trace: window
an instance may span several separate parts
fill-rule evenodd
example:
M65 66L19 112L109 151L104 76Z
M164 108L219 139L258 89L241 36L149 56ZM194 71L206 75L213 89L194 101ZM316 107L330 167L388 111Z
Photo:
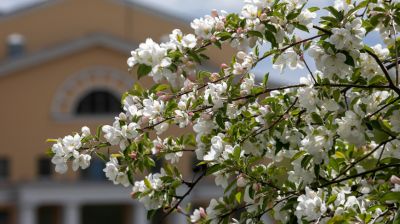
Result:
M6 158L0 158L0 181L3 181L8 179L10 174L10 170L9 169L10 163L8 159Z
M82 180L89 181L98 181L107 180L103 171L104 167L105 167L104 162L99 159L92 159L90 166L87 169L81 170L81 176Z
M39 157L38 164L38 176L41 178L47 178L51 177L52 173L52 164L50 158L44 157L40 158Z
M155 156L153 156L152 159L153 159L155 163L155 167L153 167L151 168L151 172L154 173L158 172L159 173L164 164L164 159L162 158L158 158Z
M127 216L127 211L129 207L125 205L83 205L82 208L81 223L88 224L122 224L127 223L125 219Z
M76 114L81 115L91 115L95 114L100 115L115 114L121 112L120 102L118 98L113 94L108 91L101 90L97 90L91 92L82 98L78 104L76 108Z
M7 224L11 223L11 216L9 211L5 210L1 209L3 210L0 210L0 224Z
M59 206L46 205L44 206L40 206L37 210L37 223L42 224L49 224L60 223L61 221L61 207Z

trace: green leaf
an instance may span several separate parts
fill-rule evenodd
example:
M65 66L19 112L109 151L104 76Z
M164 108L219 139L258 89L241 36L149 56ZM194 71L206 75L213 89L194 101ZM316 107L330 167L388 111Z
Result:
M318 7L311 7L307 9L311 12L314 12L320 10L320 8Z
M53 149L49 148L47 149L45 154L49 157L52 157L56 154L51 150Z
M241 152L241 148L239 147L235 147L233 153L233 157L237 162L239 160Z
M389 192L387 193L386 193L382 196L380 200L383 202L390 201L396 202L400 202L400 192Z
M53 142L57 142L59 140L55 139L48 139L45 141L50 143Z
M305 151L301 151L297 152L291 159L291 163L292 162L296 160L302 156L307 152Z
M138 67L137 73L138 75L138 79L139 79L144 76L148 75L152 70L152 67L144 64L140 64Z
M292 24L298 29L306 32L309 32L309 29L305 26L301 24L297 23Z
M263 39L263 36L261 32L253 30L251 30L247 32L249 36L255 36L260 38Z
M223 129L225 129L224 119L222 117L221 113L218 113L216 117L216 121L219 126Z
M271 31L266 30L265 32L265 36L268 42L269 41L271 43L272 47L277 47L277 44L275 36Z
M345 159L346 156L341 152L340 151L336 151L335 154L335 155L337 158L341 158Z
M221 32L219 33L215 36L219 37L220 42L221 41L224 41L231 38L232 36L232 34L228 32Z
M340 170L339 165L336 159L332 158L330 158L329 163L329 164L335 171L339 173Z
M335 16L337 20L341 21L343 18L343 14L335 9L333 6L331 6L323 8L330 12L333 16Z
M266 87L268 83L269 75L269 73L267 73L264 75L263 82L263 86Z
M240 204L242 199L242 192L240 191L236 193L235 196L236 201Z
M207 171L207 175L213 174L214 173L224 168L219 164L215 164L217 165L214 165L208 168Z
M335 201L337 197L337 195L331 195L328 200L327 203L327 205L329 205Z
M154 88L155 93L156 92L160 92L168 89L169 87L169 85L167 84L160 84L155 87L157 88Z
M323 124L324 122L322 118L315 112L313 112L312 114L311 112L311 117L314 122L318 124Z
M146 178L145 177L144 182L146 187L150 189L152 189L152 187L150 181Z
M99 159L100 158L103 162L107 162L108 160L107 156L102 153L98 152L95 152L95 153Z
M311 155L308 155L304 156L304 157L301 162L301 167L304 168L305 168L309 165L312 158L312 157Z

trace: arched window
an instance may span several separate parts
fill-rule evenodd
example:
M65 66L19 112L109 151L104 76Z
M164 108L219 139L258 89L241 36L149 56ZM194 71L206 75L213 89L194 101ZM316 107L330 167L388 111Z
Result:
M95 90L82 97L78 104L76 108L76 114L81 115L94 115L92 114L101 115L106 115L111 114L115 115L120 112L121 112L121 108L119 99L113 94L108 91L104 90Z

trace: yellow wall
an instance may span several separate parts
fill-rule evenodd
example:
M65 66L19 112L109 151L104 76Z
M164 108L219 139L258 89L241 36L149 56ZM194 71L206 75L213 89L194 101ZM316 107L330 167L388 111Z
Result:
M51 115L51 106L56 91L68 77L82 70L92 66L107 66L118 69L124 72L127 71L126 61L129 55L101 47L94 47L64 57L55 59L0 77L0 99L1 105L0 128L0 156L8 156L11 160L11 181L26 181L35 179L37 172L37 157L44 155L44 150L51 145L46 143L44 139L60 137L69 134L75 130L79 130L82 125L89 125L93 130L99 123L110 123L112 120L75 120L67 122L56 121ZM0 41L5 40L8 35L15 32L23 34L26 38L28 54L41 50L54 47L60 44L76 40L89 34L102 33L138 43L144 41L148 36L159 42L161 36L168 34L175 28L180 28L187 32L192 32L186 24L172 18L168 18L143 8L125 4L118 0L56 0L37 7L0 18ZM213 64L217 66L223 62L229 62L234 50L229 48L223 52L215 48L209 51ZM0 44L0 60L5 58L6 51L5 44ZM151 82L149 78L140 81L148 87ZM66 179L73 178L73 174L57 177ZM187 159L183 165L190 163Z

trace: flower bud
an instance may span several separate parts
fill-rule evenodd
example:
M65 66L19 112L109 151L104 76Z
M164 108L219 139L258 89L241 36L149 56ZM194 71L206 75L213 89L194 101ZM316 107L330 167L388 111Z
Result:
M132 199L136 199L136 192L131 192L130 196L131 196Z
M391 183L395 184L400 185L400 178L394 175L392 175L390 179Z
M181 213L182 211L181 205L180 207L179 205L176 209L178 213Z
M261 185L258 183L254 183L252 187L255 192L257 192L261 189Z
M247 181L245 177L241 174L241 175L238 176L237 181L237 186L241 188L245 187L247 183Z
M210 80L213 81L217 81L220 77L218 73L212 73L210 77Z
M215 18L216 17L218 17L218 11L216 9L212 9L214 10L211 10L211 16Z
M161 100L165 102L170 100L172 97L172 96L168 94L163 94L165 95L162 95L158 98Z
M86 137L90 135L90 130L87 126L83 126L85 127L82 127L81 132L82 130L82 137Z
M229 67L227 64L223 63L220 65L221 70L222 69L225 69Z
M128 120L127 119L127 118L126 114L121 112L119 115L119 120L124 121Z
M137 152L131 152L129 155L129 156L132 160L136 160L137 158Z
M204 208L200 207L199 209L200 213L200 215L202 218L206 218L207 216L206 212L205 212Z
M217 39L213 34L210 38L211 42L214 43L218 40Z
M260 20L262 21L266 21L268 18L267 14L266 13L262 13L260 16Z
M184 86L183 89L187 91L187 90L191 90L193 88L194 84L190 79L186 79L184 82Z
M150 118L146 116L142 116L141 119L141 123L142 125L140 126L144 126L143 127L148 125L149 119Z
M215 25L215 29L218 31L222 31L224 29L225 25L223 21L218 21Z
M241 51L239 51L236 56L238 59L244 60L247 55L245 52Z

